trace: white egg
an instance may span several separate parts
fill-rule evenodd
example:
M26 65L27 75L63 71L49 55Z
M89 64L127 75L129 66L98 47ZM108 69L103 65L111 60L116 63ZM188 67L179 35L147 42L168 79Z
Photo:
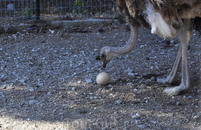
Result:
M110 76L105 72L101 72L103 73L99 73L96 78L96 83L99 85L107 85L108 84L110 80Z

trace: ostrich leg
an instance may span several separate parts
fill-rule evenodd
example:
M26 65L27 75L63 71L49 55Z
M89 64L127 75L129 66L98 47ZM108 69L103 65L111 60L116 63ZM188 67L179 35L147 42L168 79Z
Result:
M169 95L177 95L182 91L188 89L190 83L189 78L188 58L188 43L190 39L191 33L191 21L188 19L184 20L183 22L180 30L178 30L178 37L180 41L180 45L181 44L179 49L175 63L172 70L170 74L165 80L166 81L171 83L175 78L180 61L181 59L181 65L182 69L181 76L181 81L180 85L172 88L167 88L163 91ZM162 80L158 80L159 82Z
M177 56L172 69L169 75L165 78L157 78L157 82L162 83L166 84L164 83L171 83L169 84L173 83L176 77L178 69L181 59L182 55L181 56L182 50L182 46L180 45L177 55Z

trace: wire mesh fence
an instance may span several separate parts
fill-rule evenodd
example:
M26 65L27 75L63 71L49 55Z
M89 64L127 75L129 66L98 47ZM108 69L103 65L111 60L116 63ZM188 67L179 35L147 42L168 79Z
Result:
M116 4L115 0L0 0L0 22L2 25L9 24L17 24L36 19L53 19L58 18L62 20L75 19L96 18L101 18L99 17L108 18L114 17L117 11Z

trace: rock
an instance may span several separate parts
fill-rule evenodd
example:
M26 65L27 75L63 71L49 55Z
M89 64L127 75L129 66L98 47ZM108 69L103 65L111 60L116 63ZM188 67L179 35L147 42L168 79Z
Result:
M81 84L81 81L79 79L78 84Z
M156 77L151 77L150 81L151 80L152 81L156 81Z
M30 87L28 91L33 92L34 90L34 88L32 86L31 89Z
M128 73L129 76L135 76L135 73Z
M9 90L14 90L16 88L14 86L10 85L6 86L6 89Z
M51 96L53 94L50 92L48 92L47 95Z
M92 82L92 80L91 79L87 79L85 80L87 84L93 83Z
M192 99L194 97L192 96L188 96L187 99Z
M129 68L128 69L124 71L127 73L134 73L134 70L133 70Z
M1 87L0 85L0 89L6 89L6 85L2 85Z
M142 124L137 126L137 127L141 129L145 129L146 127L147 126Z
M134 119L139 119L141 117L139 113L137 113L131 117Z
M0 100L4 99L5 95L4 97L4 92L0 92Z
M29 100L29 104L35 104L39 102L38 100Z
M122 104L124 102L120 99L115 102L118 104Z
M8 77L3 75L2 75L0 79L1 82L4 82L8 80Z
M139 76L139 74L137 73L133 73L131 72L127 74L130 76Z
M201 113L198 114L194 116L193 115L193 119L198 120L196 119L201 119Z
M72 91L76 91L78 89L76 87L72 87Z

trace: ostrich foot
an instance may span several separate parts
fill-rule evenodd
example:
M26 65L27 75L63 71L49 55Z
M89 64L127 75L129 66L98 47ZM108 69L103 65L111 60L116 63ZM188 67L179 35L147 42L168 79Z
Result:
M173 88L169 87L165 89L164 90L163 92L167 94L172 96L177 95L182 91L186 89L187 87L184 85L180 84L180 86L172 87Z

